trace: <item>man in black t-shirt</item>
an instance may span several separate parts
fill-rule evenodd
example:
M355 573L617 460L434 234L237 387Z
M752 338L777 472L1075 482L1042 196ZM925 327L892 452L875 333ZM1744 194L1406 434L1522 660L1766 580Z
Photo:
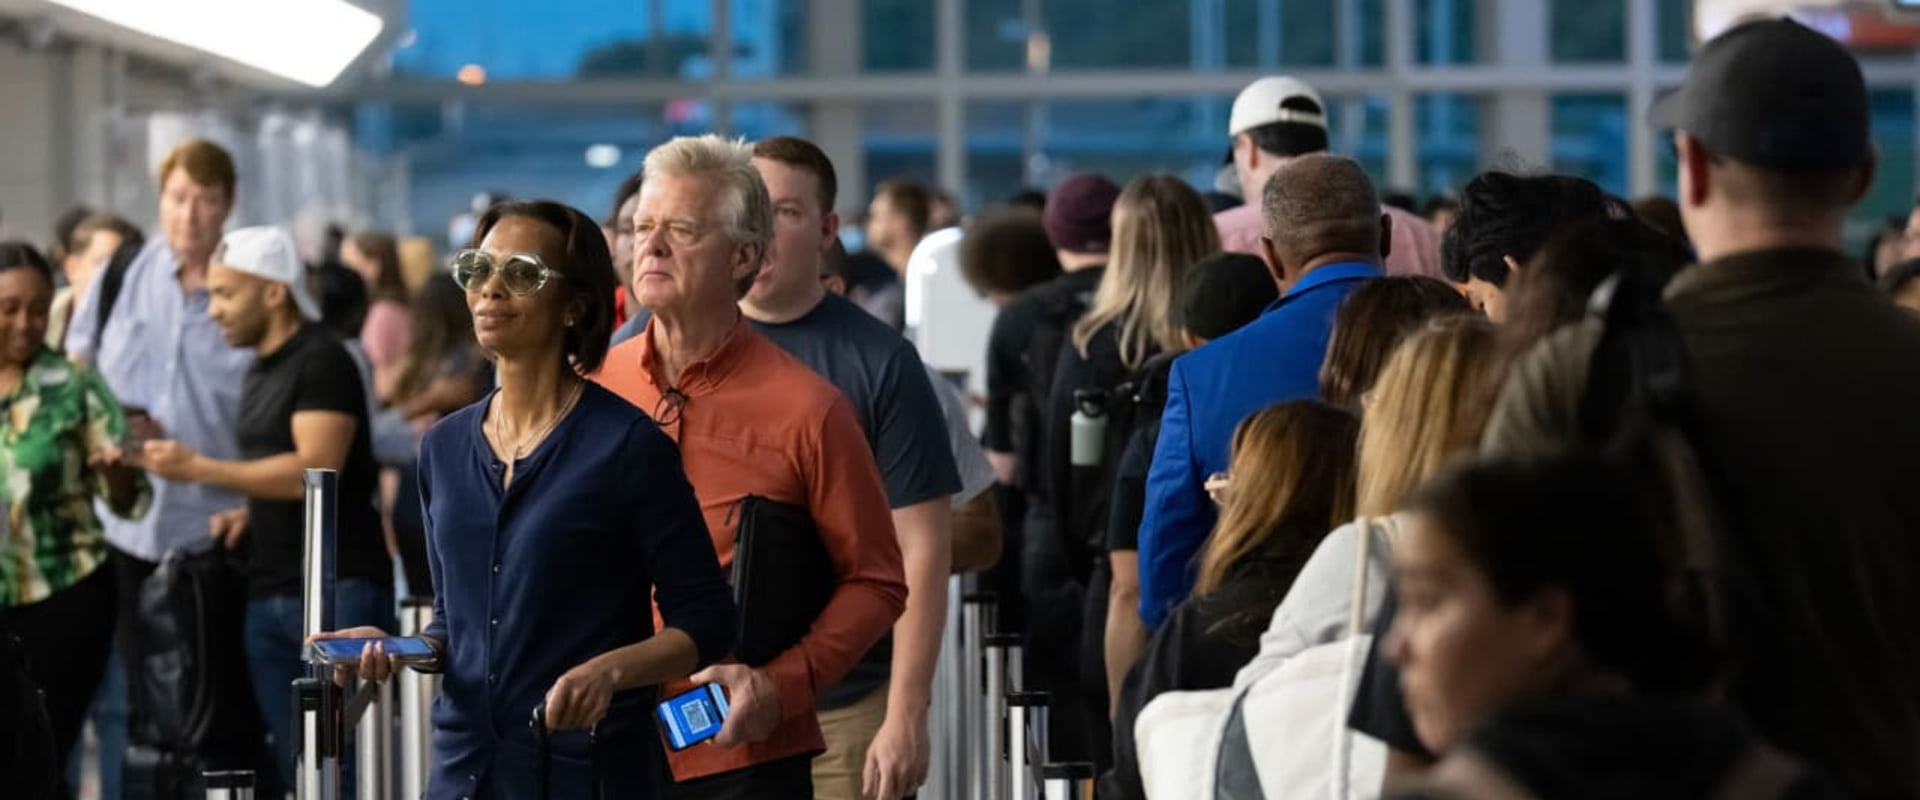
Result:
M209 316L220 325L230 345L257 353L242 388L237 438L242 461L204 457L178 441L150 441L143 450L147 469L167 480L218 485L246 493L248 505L213 517L210 531L226 548L249 546L246 645L254 694L268 725L284 786L293 784L293 741L288 685L304 675L302 598L303 472L312 467L339 471L336 627L393 626L392 573L375 504L377 467L373 459L364 389L356 365L339 340L319 324L319 308L308 289L304 267L285 231L261 226L228 233L212 258L207 277L210 294Z

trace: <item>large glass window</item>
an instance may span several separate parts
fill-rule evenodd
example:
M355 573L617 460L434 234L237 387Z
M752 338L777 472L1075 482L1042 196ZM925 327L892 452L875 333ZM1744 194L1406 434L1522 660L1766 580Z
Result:
M1628 189L1627 162L1628 113L1625 95L1617 94L1556 95L1551 102L1551 130L1550 161L1553 172L1586 177L1617 196L1623 196Z
M930 0L862 0L863 66L869 72L932 71L935 67L935 3Z
M1416 98L1416 123L1419 139L1419 192L1424 195L1455 192L1476 174L1480 166L1482 97L1477 95L1443 94L1435 93Z
M1478 0L1415 0L1414 5L1418 33L1415 38L1416 62L1425 65L1450 65L1475 63L1480 59L1477 48Z
M1026 101L982 101L966 105L968 182L964 192L970 208L997 202L1024 188L1043 188L1076 172L1099 172L1121 183L1148 172L1174 173L1202 192L1218 188L1236 196L1240 189L1230 177L1218 186L1230 146L1225 124L1233 97L1221 95L1193 98L1161 97L1124 100ZM1327 96L1331 151L1355 159L1384 188L1388 157L1386 95ZM1114 120L1130 120L1122 127Z
M1664 62L1684 62L1690 59L1692 39L1693 0L1662 0L1657 4L1657 45L1659 59Z
M714 74L712 4L705 2L668 2L664 0L547 0L538 3L515 0L409 0L409 31L401 37L391 55L395 75L472 83L501 80L566 80L578 78L704 78ZM797 72L805 65L805 0L728 0L732 71L736 76L752 77Z
M970 208L998 201L1025 187L1044 188L1069 175L1082 172L1098 172L1122 184L1144 173L1161 172L1176 174L1203 192L1212 188L1227 152L1226 119L1232 96L1206 96L1193 98L1157 97L1121 100L993 101L971 103L966 108L968 183L964 191Z
M1625 0L1553 0L1549 8L1551 56L1553 61L1563 63L1587 63L1622 62L1626 60L1626 15Z
M869 186L841 187L848 200L859 195L863 207L873 183L889 179L904 179L932 185L937 177L936 160L936 107L931 101L904 101L868 104L864 109L863 120L864 167Z
M966 65L976 71L1127 69L1184 69L1206 71L1247 68L1275 69L1299 66L1333 67L1342 64L1343 37L1354 66L1379 65L1382 59L1381 0L1024 0L972 0L966 3ZM1353 31L1341 29L1342 4L1349 5Z
M669 136L706 130L710 125L684 116L684 109L636 104L591 108L476 105L452 102L436 105L363 105L356 116L356 142L370 157L405 167L408 210L415 233L431 236L444 246L450 218L469 210L474 196L481 193L509 194L521 198L549 198L572 205L598 219L608 215L618 182L639 168L648 149Z

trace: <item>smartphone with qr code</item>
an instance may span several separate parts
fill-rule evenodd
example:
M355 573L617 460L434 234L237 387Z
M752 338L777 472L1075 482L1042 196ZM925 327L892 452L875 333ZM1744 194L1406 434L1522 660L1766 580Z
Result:
M714 737L719 733L728 713L727 700L721 687L715 683L707 683L659 703L656 710L656 716L663 738L670 749L677 752Z

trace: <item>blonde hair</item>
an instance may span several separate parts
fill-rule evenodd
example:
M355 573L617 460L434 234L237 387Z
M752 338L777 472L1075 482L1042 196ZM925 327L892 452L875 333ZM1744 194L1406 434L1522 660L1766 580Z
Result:
M1359 424L1349 413L1317 402L1298 401L1274 405L1245 418L1236 429L1232 442L1227 503L1200 556L1195 595L1206 595L1221 587L1232 568L1255 553L1276 548L1302 566L1320 539L1333 527L1352 518L1357 469L1355 453Z
M1475 448L1488 420L1498 387L1502 363L1494 327L1482 317L1452 316L1438 319L1406 339L1389 358L1368 399L1360 433L1357 513L1366 517L1394 513L1408 493L1456 457Z
M743 139L725 139L713 133L695 137L676 137L650 151L643 164L643 184L668 176L704 178L721 183L721 216L726 236L737 245L753 245L763 260L772 235L772 202L759 171L753 164L754 148ZM758 276L757 271L743 279L738 289L743 295Z
M1112 214L1112 258L1087 313L1073 326L1072 343L1084 358L1093 335L1108 324L1116 325L1122 364L1129 370L1138 368L1156 352L1184 350L1183 325L1176 312L1176 300L1185 272L1195 263L1222 250L1218 234L1204 200L1189 186L1171 175L1147 175L1130 182L1117 199Z

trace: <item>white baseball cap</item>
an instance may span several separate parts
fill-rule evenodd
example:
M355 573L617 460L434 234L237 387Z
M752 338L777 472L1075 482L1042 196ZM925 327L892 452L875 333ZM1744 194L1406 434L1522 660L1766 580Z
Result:
M1229 124L1229 136L1236 136L1251 129L1270 124L1284 122L1297 123L1326 128L1325 105L1316 91L1306 84L1294 78L1283 76L1270 76L1256 80L1241 91L1232 105ZM1282 104L1297 97L1310 100L1322 111L1316 112L1286 108Z
M309 321L321 320L320 308L309 290L305 265L298 255L292 237L282 229L272 226L259 226L239 229L225 235L216 261L223 266L286 285L299 312Z

